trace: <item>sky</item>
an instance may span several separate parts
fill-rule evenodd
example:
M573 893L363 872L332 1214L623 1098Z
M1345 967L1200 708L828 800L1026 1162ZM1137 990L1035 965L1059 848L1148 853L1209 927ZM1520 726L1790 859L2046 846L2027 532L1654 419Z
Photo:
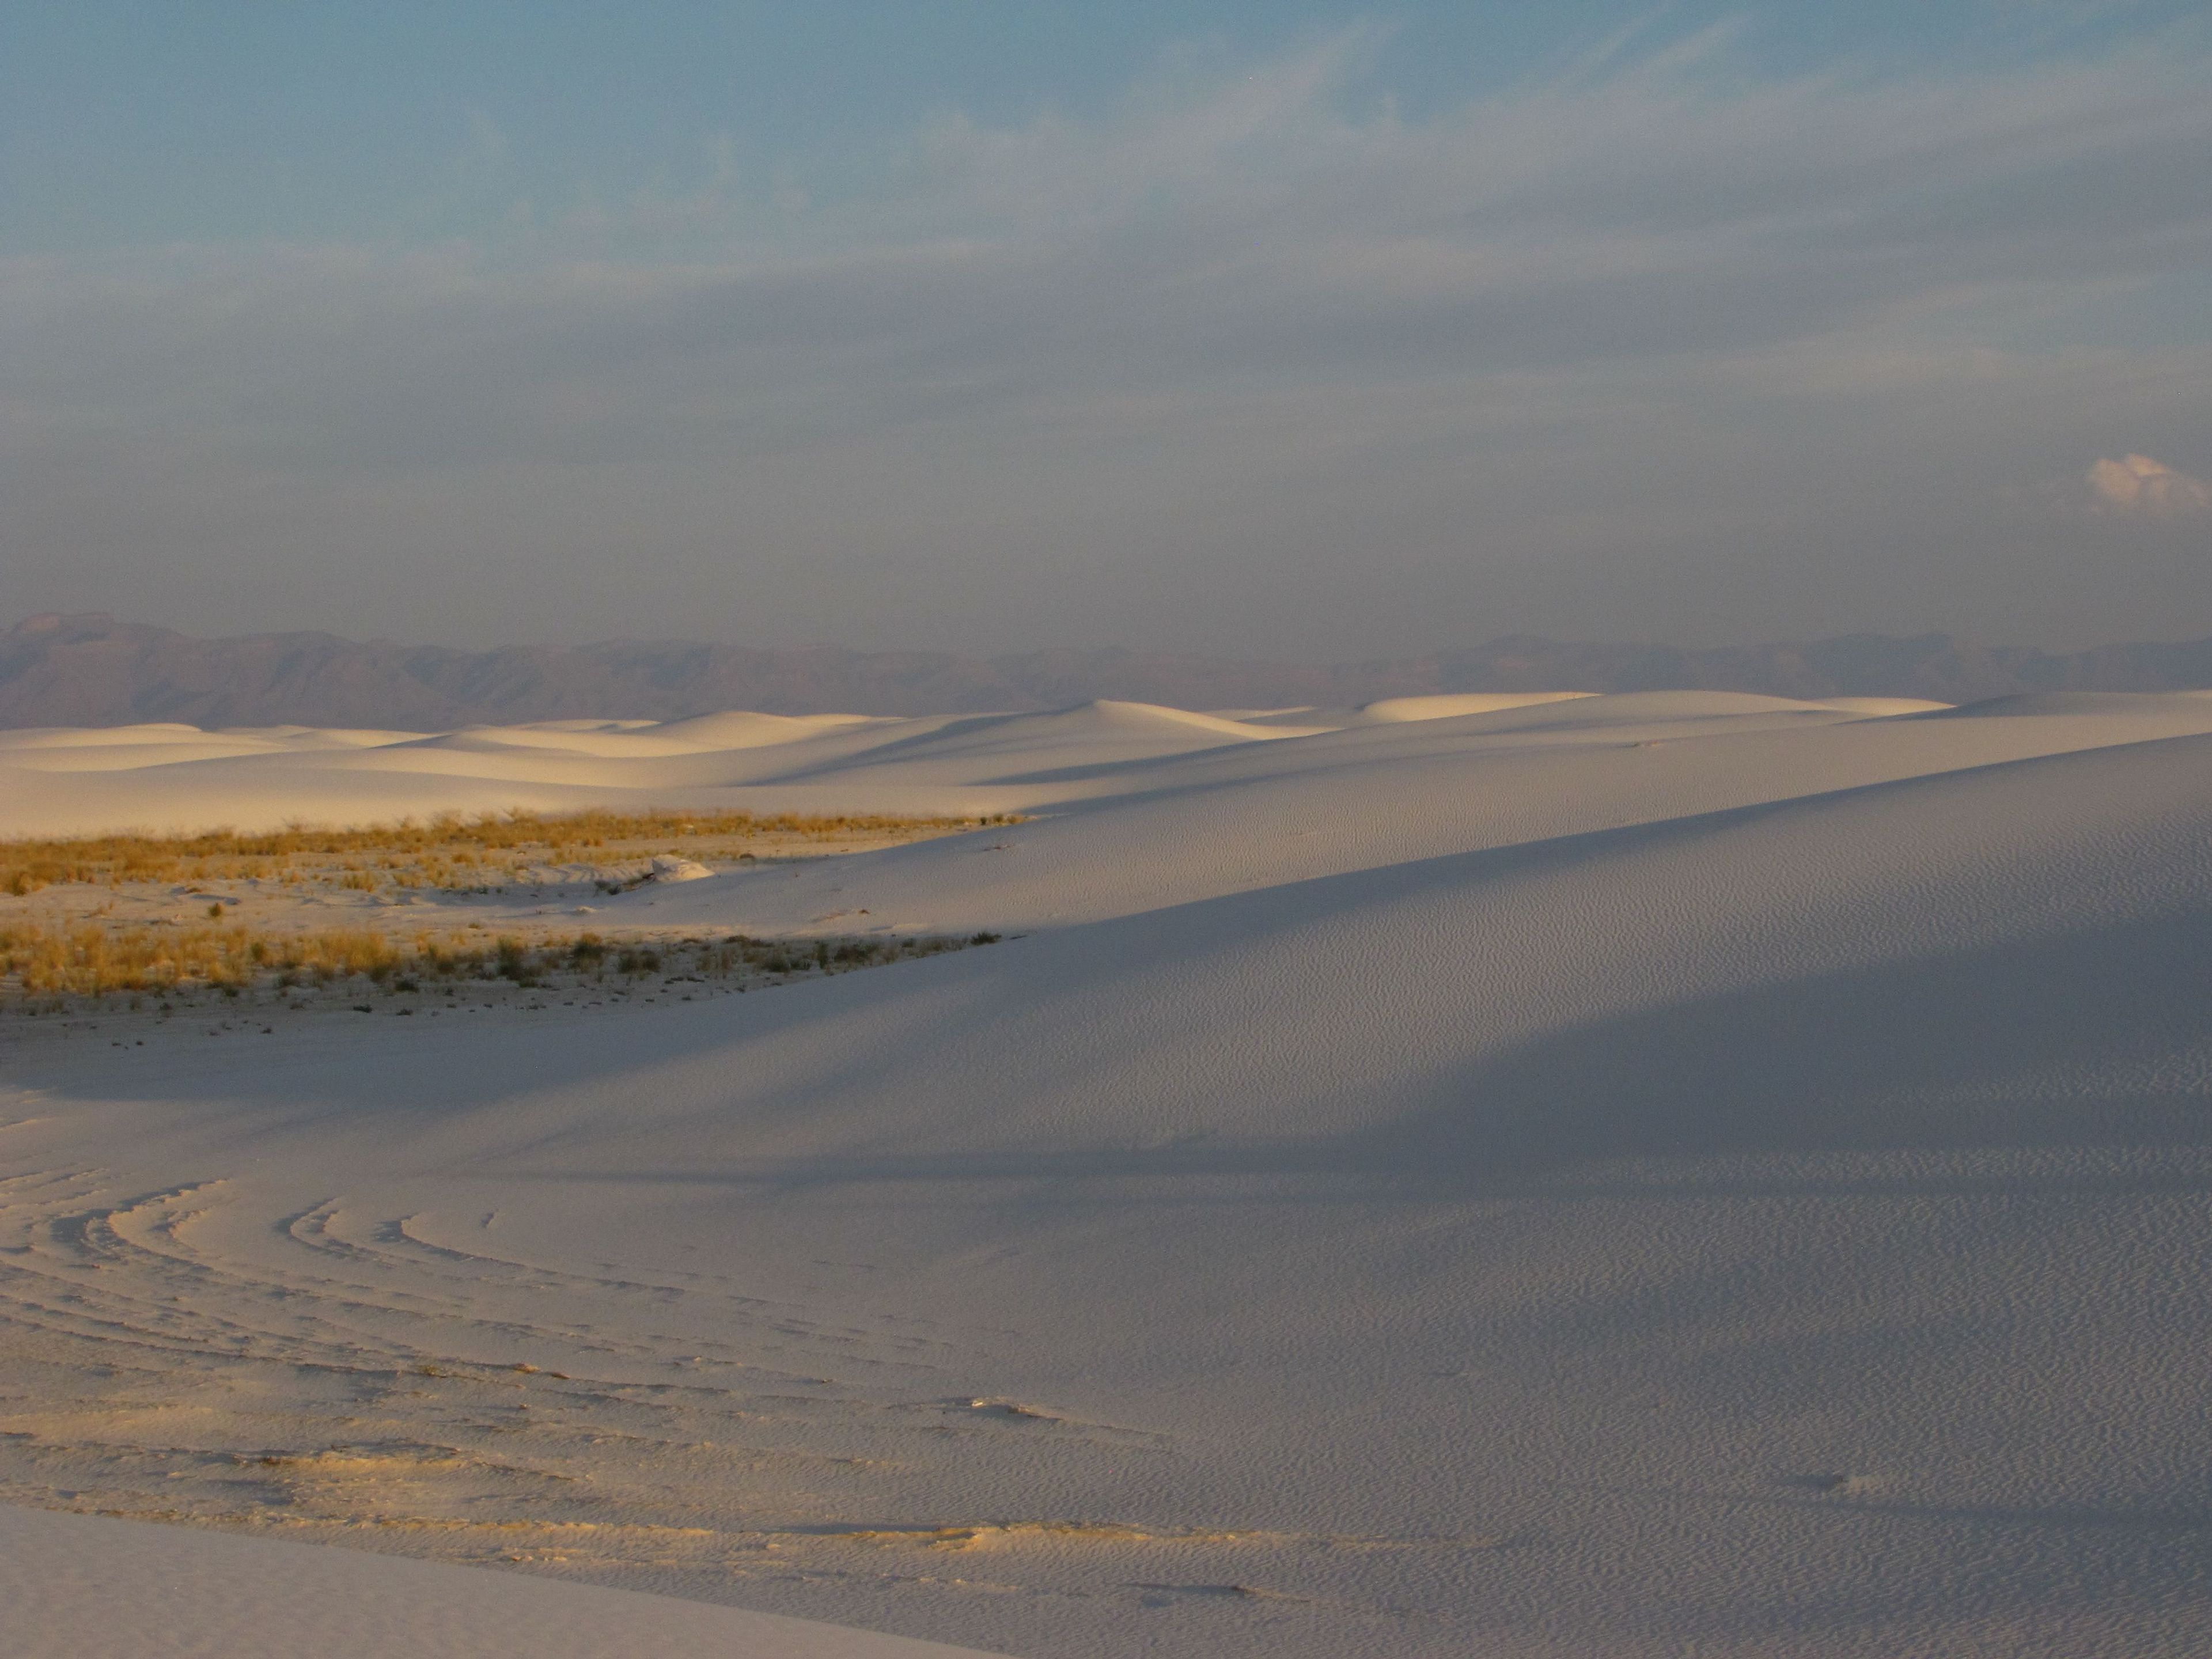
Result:
M0 3L0 617L97 609L210 635L298 628L463 646L645 637L978 652L1093 646L1310 660L1402 655L1516 633L1712 645L1869 630L2061 646L2212 635L2212 21L2201 5L2024 0L1821 4L1324 4L1323 0L750 3L234 0L216 5Z

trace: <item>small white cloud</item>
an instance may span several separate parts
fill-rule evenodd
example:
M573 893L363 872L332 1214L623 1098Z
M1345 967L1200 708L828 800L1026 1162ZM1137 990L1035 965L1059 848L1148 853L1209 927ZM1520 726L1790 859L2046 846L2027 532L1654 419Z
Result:
M2212 511L2212 485L2147 456L2131 453L2118 460L2101 458L2088 470L2087 478L2102 509L2158 518L2173 518Z

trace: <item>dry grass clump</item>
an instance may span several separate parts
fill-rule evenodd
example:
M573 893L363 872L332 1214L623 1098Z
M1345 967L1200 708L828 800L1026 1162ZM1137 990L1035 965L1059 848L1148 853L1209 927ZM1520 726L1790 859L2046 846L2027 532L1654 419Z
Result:
M22 925L0 927L0 1000L217 991L229 995L362 980L391 992L418 992L428 986L505 980L524 988L640 979L708 981L838 972L994 942L998 935L981 933L967 939L926 938L766 940L737 933L720 939L608 941L593 933L533 940L504 936L483 944L421 933L402 944L372 931L339 930L283 936L240 926L106 927L91 924L53 928Z
M737 933L720 939L616 942L587 933L534 945L511 939L499 939L489 951L429 959L434 971L460 977L500 977L530 984L575 976L602 982L610 974L626 978L652 975L706 981L839 971L938 954L972 944L995 942L997 935L978 934L967 940L928 937L792 940L766 940Z
M235 992L265 980L277 982L302 976L323 982L362 975L381 980L397 971L405 958L389 941L371 932L335 931L295 936L270 935L241 927L111 927L85 924L52 928L28 926L0 927L0 992L9 982L23 996L98 996L118 993L162 993L194 984Z
M116 836L0 842L0 891L21 896L53 885L234 880L325 882L369 891L382 885L465 887L516 878L521 866L672 854L697 859L739 854L766 839L818 842L846 840L910 841L1017 818L951 818L856 815L817 816L650 811L639 813L595 811L557 817L517 811L471 819L453 816L362 829L331 830L297 825L264 835L221 831L191 836Z

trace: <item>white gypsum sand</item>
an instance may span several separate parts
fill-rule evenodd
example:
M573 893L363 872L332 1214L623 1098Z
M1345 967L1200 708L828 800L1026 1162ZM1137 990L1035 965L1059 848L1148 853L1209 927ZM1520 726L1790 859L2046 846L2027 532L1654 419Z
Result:
M0 1508L0 1606L7 1608L11 1659L390 1659L397 1654L474 1655L485 1659L605 1659L607 1655L658 1653L740 1656L744 1659L985 1659L968 1650L684 1601L467 1571L448 1566L92 1516Z
M9 776L10 827L245 823L254 801L303 818L506 805L518 787L651 804L1035 815L1027 823L611 898L675 925L772 933L1003 929L1006 944L700 1005L580 1011L553 1021L300 1023L246 1049L177 1030L137 1048L18 1042L0 1060L0 1497L637 1589L1030 1656L1467 1654L2189 1655L2212 1644L2202 1547L2212 1074L2212 697L2033 697L1958 711L1842 708L1714 694L1641 694L1395 720L1349 710L1197 716L1108 704L1054 715L846 722L741 748L710 721L684 753L649 752L655 727L289 748ZM132 806L102 822L90 780Z

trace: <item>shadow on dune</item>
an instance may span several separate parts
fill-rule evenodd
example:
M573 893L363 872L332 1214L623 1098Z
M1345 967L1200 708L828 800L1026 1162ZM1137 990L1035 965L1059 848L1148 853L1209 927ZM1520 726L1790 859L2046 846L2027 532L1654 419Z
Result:
M1818 976L1657 1008L1560 1034L1441 1085L1445 1099L1354 1144L1364 1167L1419 1172L1425 1182L1476 1186L1607 1159L1801 1152L2212 1145L2212 914L2194 908L2094 930Z
M563 1172L558 1179L762 1182L781 1186L869 1182L1164 1183L1158 1197L1205 1202L1210 1185L1261 1182L1269 1196L1353 1200L1388 1191L1443 1200L1608 1191L2086 1191L2212 1188L2212 1164L2139 1155L2212 1145L2212 912L2191 909L2106 928L1821 975L1659 1007L1569 1030L1407 1089L1412 1108L1349 1135L1256 1141L1194 1138L1162 1145L723 1160L690 1169ZM2000 1175L1939 1158L1921 1171L1791 1176L1723 1172L1729 1159L1847 1153L2069 1152L2137 1153L2124 1161L2014 1158ZM1623 1179L1625 1161L1680 1159L1708 1165L1705 1172L1657 1188Z
M1389 904L1406 923L1474 888L1696 843L1865 799L1930 805L1938 827L1958 817L1952 777L1914 780L1326 877L1259 893L1229 895L992 950L881 969L678 1012L673 1008L495 1036L449 1024L390 1051L373 1030L318 1053L245 1070L225 1056L108 1073L106 1095L277 1105L255 1133L361 1115L365 1127L466 1133L437 1153L481 1170L574 1180L775 1182L1024 1182L1184 1201L1228 1201L1241 1181L1329 1201L1384 1189L1447 1197L1655 1188L1628 1164L1695 1160L1680 1179L1755 1183L1799 1179L1724 1167L1731 1158L1923 1153L1910 1184L1968 1180L1954 1153L2009 1152L2008 1176L1976 1165L1974 1189L2197 1184L2190 1149L2212 1142L2212 914L2190 871L2204 854L2191 836L2170 836L2112 877L2197 896L2148 915L1971 950L1915 953L1905 939L1881 963L1674 1000L1486 1052L1471 1030L1462 1060L1424 1073L1391 1058L1435 1042L1395 1040L1398 988L1444 963L1389 959L1371 983L1347 966L1328 927ZM1237 994L1327 995L1377 1057L1370 1098L1334 1089L1326 1119L1362 1126L1340 1134L1136 1139L1129 1098L1176 1079L1143 1060L1151 1045L1233 1037L1238 1004L1207 1000L1211 968L1282 953L1279 974ZM2139 784L2144 761L2178 811L2201 789L2203 738L2135 745L2116 781L2110 754L1996 764L1978 779L2030 778L2072 793ZM801 1133L811 1116L857 1103L834 1132L890 1150L747 1157L753 1123ZM1022 1090L1071 1103L1062 1127L1020 1144ZM1146 1010L1086 1047L1091 1010ZM1865 1162L1806 1179L1903 1182ZM1179 1002L1146 988L1163 966L1183 971ZM1774 857L1757 842L1735 842L1711 858ZM1206 1103L1194 1097L1188 1126L1203 1130ZM2035 1157L2094 1148L2101 1158ZM82 1073L57 1087L89 1093ZM1976 793L1977 812L2006 805Z

